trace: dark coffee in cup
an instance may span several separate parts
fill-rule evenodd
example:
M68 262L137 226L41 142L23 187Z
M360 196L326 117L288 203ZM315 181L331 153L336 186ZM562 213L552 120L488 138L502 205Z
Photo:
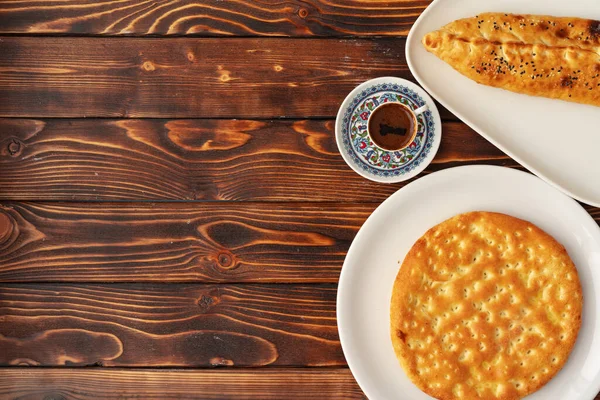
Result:
M390 151L405 149L415 138L417 131L417 124L416 117L413 111L403 104L394 102L382 104L371 113L368 123L368 133L374 143L381 148Z

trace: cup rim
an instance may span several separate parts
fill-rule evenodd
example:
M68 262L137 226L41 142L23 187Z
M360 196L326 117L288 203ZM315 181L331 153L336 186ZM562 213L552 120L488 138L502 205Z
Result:
M414 111L408 106L400 102L386 102L378 105L371 111L367 120L367 135L373 145L381 150L389 152L390 151L400 151L406 149L415 139L419 129L417 116ZM409 141L407 141L405 145L399 148L390 149L382 146L377 143L373 138L371 134L370 129L371 118L375 112L378 109L386 105L399 105L408 110L413 120L413 124L414 128Z

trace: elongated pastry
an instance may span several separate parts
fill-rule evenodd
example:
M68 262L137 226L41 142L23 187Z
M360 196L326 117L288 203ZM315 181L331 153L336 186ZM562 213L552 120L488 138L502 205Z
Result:
M485 13L474 17L455 21L436 31L427 34L422 41L426 49L446 62L459 72L479 83L529 95L540 96L600 106L600 21L535 15L520 15L497 13Z

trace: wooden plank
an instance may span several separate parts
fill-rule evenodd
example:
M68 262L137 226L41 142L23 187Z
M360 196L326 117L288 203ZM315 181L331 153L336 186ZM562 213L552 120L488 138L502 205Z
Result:
M0 200L252 200L287 201L381 202L404 184L387 185L371 182L352 171L340 156L335 142L333 121L166 120L38 120L0 119ZM478 163L517 166L517 164L463 123L444 122L442 143L437 155L426 173L451 166Z
M290 0L283 2L276 0L257 1L181 0L166 1L144 0L109 0L100 2L93 0L33 0L15 1L0 1L0 33L25 34L39 34L116 35L133 36L156 35L235 36L313 36L382 35L405 36L416 19L430 2L429 0L395 0L383 2L367 2L356 0Z
M57 399L75 398L81 400L142 398L141 399L234 399L261 400L299 399L366 399L348 368L311 368L295 369L291 368L192 370L106 369L93 368L79 369L66 368L54 369L6 368L0 370L0 397L15 399Z
M336 283L346 252L357 231L377 204L345 204L247 203L161 204L33 203L7 203L0 207L0 282L215 282ZM586 205L587 211L600 223L600 209Z
M69 368L53 369L5 368L0 370L0 376L5 377L0 382L0 397L19 399L55 399L74 398L85 400L124 398L163 399L236 399L243 398L249 400L314 399L366 399L348 368L316 368L294 369L290 368L209 370L159 370L137 369L75 369ZM600 400L600 394L594 399Z
M261 203L150 204L44 203L7 203L0 207L0 282L213 282L336 283L347 250L356 233L376 205ZM600 209L586 205L587 211L600 223Z
M118 281L193 282L336 282L347 250L357 231L376 205L366 205L274 203L148 203L19 203L5 202L0 207L0 282L114 282Z
M0 285L0 349L0 365L83 366L207 367L212 366L344 366L345 362L339 342L335 317L336 285L153 285L145 284L75 285L59 284L11 285Z
M322 39L269 39L123 38L3 37L0 44L0 116L15 117L127 117L171 118L210 117L254 118L289 117L335 117L340 103L355 86L366 80L381 76L396 76L412 79L405 60L403 39L356 40Z

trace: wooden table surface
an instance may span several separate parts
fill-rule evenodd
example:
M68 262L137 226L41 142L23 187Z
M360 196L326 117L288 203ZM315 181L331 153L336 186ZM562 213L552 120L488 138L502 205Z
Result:
M405 35L430 1L277 0L0 0L0 349L0 397L34 399L165 398L365 398L348 369L339 343L335 315L336 286L345 254L357 230L378 204L405 184L384 185L370 182L354 173L340 157L334 139L334 117L344 96L359 83L378 76L397 76L413 80L404 55ZM523 168L442 108L443 140L436 158L423 174L458 165L486 164ZM593 217L600 221L600 209L586 207Z

